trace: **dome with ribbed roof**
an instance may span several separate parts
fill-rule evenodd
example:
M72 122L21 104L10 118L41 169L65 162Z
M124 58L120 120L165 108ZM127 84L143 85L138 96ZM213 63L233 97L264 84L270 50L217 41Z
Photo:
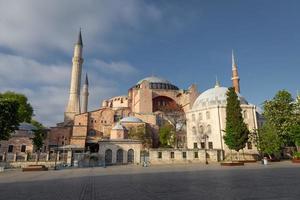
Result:
M204 92L200 94L194 103L192 109L195 110L201 109L208 106L221 105L226 106L227 102L227 96L226 94L229 88L216 86L216 87L209 89ZM248 104L248 103L244 97L238 93L239 94L237 94L241 104Z
M171 83L171 82L165 79L158 77L154 76L151 76L144 78L137 82L136 86L134 87L139 88L140 84L144 81L148 81L150 84L150 89L162 89L175 90L179 90L179 88Z
M141 123L144 122L140 119L136 117L130 116L128 117L126 117L120 120L121 123Z

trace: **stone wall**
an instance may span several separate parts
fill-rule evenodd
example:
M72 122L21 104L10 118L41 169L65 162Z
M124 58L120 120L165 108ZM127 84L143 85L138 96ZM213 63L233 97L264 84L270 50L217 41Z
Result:
M149 152L149 160L151 164L163 164L182 163L205 163L206 159L205 158L205 150L199 149L150 149ZM208 162L219 162L221 159L221 155L222 151L220 150L207 150L206 153Z

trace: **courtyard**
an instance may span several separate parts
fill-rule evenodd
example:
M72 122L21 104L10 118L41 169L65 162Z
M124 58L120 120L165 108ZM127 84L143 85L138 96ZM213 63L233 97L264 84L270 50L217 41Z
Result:
M137 199L141 200L160 199L240 199L299 199L300 193L299 187L300 181L300 174L299 165L288 162L279 162L264 166L259 163L246 164L244 167L222 167L217 164L210 164L206 166L202 164L176 165L160 165L147 167L143 168L139 166L132 165L124 166L115 166L104 168L92 168L68 169L56 171L34 172L22 172L18 170L7 171L0 174L0 199L6 200L31 199L33 200L46 199L71 199L85 199L89 200L98 199Z

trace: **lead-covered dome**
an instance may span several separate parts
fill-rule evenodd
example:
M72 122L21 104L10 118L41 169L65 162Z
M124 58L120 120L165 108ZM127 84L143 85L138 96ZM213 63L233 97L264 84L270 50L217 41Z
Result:
M121 123L141 123L144 122L140 119L136 117L130 116L128 117L126 117L120 120Z
M227 100L227 96L226 94L228 90L228 88L224 87L220 87L216 86L216 87L209 89L204 92L200 94L194 103L192 109L195 110L203 108L208 106L221 105L225 105L226 107ZM241 104L248 104L248 103L245 98L238 93L239 94L237 94Z
M171 82L165 79L159 77L153 76L148 77L144 78L137 82L136 86L134 87L139 88L141 83L144 81L148 81L150 84L150 89L164 89L175 90L179 90L179 88L171 83Z

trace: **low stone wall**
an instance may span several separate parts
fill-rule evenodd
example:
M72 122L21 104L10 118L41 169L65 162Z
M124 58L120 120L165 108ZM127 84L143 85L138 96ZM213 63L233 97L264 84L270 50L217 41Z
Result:
M36 164L40 165L44 165L49 168L54 168L55 164L55 162L50 161L48 162L37 162L39 163L27 161L25 162L0 162L0 167L9 168L22 168L26 167L30 165L36 165ZM59 166L63 164L61 161L57 161L59 162L56 162L56 167L57 166Z
M205 155L205 150L201 149L150 149L149 152L149 162L152 164L157 164L188 163L205 163L206 160ZM211 150L206 150L206 155L208 163L209 162L217 162L221 161L222 155L222 150L218 150L215 149Z

